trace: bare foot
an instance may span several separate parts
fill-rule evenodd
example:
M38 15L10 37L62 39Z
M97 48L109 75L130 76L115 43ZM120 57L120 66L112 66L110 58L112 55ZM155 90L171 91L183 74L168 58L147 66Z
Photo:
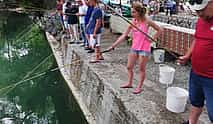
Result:
M119 87L121 88L133 88L132 85L133 84L126 83L128 84L124 84Z
M133 94L137 94L141 93L142 89L140 88L136 88L133 92Z

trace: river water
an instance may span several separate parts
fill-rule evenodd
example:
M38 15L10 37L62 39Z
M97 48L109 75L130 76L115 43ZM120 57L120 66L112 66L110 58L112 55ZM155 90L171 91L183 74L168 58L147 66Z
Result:
M43 31L29 19L27 15L8 12L0 12L0 124L88 124L83 114L71 93L69 89L58 70L50 71L58 66L57 65L51 50L46 39Z

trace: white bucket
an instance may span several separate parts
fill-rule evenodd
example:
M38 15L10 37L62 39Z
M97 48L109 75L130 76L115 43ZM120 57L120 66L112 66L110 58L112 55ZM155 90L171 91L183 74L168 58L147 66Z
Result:
M179 113L184 112L188 97L188 91L187 91L184 89L177 87L170 87L168 88L167 89L166 105L166 107L167 109L172 112Z
M161 49L157 49L153 51L154 58L154 62L157 63L163 63L164 61L165 54L165 50Z
M174 80L175 70L174 68L164 64L160 64L159 67L160 74L158 75L160 75L159 78L159 82L163 84L168 84L166 85L171 84L172 84L173 80Z

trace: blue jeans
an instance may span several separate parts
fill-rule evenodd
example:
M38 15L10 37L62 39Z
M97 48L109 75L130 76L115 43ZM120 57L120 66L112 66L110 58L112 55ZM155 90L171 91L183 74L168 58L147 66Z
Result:
M80 36L82 39L85 46L89 45L88 44L88 42L86 38L85 24L80 24Z
M210 121L213 123L213 78L208 78L201 76L198 75L193 72L193 69L190 74L189 87L189 94L190 100L192 105L199 108L204 106L204 102L206 99L206 105Z

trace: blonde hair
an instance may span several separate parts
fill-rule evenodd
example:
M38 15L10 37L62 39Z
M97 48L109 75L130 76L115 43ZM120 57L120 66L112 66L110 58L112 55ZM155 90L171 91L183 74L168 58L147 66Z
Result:
M136 10L139 15L140 18L144 18L146 13L146 8L141 4L143 3L137 2L133 2L132 7L132 8Z

